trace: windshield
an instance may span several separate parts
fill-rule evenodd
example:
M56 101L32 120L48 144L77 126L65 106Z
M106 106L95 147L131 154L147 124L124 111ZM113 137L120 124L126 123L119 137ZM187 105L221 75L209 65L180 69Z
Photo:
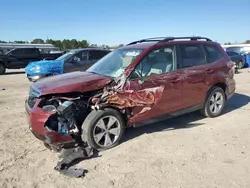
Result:
M87 72L91 72L107 76L112 77L119 77L132 62L140 55L143 50L141 49L117 49L105 56L93 65L87 70Z
M56 60L66 60L70 58L71 56L72 58L72 55L76 53L76 50L71 50L73 51L70 51L57 58Z

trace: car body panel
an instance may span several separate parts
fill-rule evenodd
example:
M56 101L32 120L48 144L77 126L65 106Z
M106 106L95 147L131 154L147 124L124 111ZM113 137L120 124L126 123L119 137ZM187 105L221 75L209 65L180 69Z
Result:
M226 93L229 98L235 90L235 82L233 78L233 70L226 65L230 60L220 46L219 48L223 53L224 57L217 62L188 68L181 68L167 73L146 77L142 79L129 80L129 76L137 64L141 62L144 57L151 51L160 47L171 45L190 44L190 41L182 41L174 42L170 42L128 45L120 49L143 49L142 53L127 67L123 75L117 79L120 86L111 88L114 90L108 91L106 86L110 84L113 79L112 78L88 72L83 72L79 71L46 78L38 81L31 86L37 88L40 96L59 94L73 93L77 92L82 93L106 88L103 95L108 96L105 105L114 107L121 109L132 108L132 116L129 116L127 124L131 125L144 124L141 122L152 122L163 119L167 116L171 117L193 111L201 109L205 100L207 93L212 86L219 84L226 84ZM43 126L48 117L36 104L32 109L26 108L29 114L29 118L34 131L45 134L44 129L37 126ZM206 44L217 45L213 42L192 41L192 44ZM52 140L59 140L58 135L55 133ZM42 113L36 117L36 112ZM151 98L147 98L149 95L154 99L150 101ZM152 102L147 106L147 101ZM61 141L65 141L66 138Z
M25 67L25 71L27 75L33 76L40 75L51 75L62 74L63 72L63 66L64 62L59 60L43 60L41 61L31 62Z
M182 104L182 84L181 75L175 72L169 72L171 73L164 74L160 76L152 76L143 79L143 83L141 84L138 83L138 80L134 80L130 85L134 86L130 89L134 89L136 91L144 89L157 87L162 86L164 86L161 97L157 103L155 104L153 108L142 114L133 117L128 121L133 124L137 122L142 121L148 118L153 118L153 117L172 112L181 108ZM134 114L138 113L138 111L140 111L142 107L141 107L133 109ZM162 104L166 104L167 105L162 105ZM179 78L179 81L175 81L178 80Z
M64 93L77 92L85 92L95 90L102 88L111 82L112 78L87 72L77 71L78 72L67 73L60 75L58 75L44 79L38 80L37 82L33 83L33 86L41 90L41 95L56 94Z
M28 106L27 101L25 103L26 115L29 127L33 134L34 134L41 140L49 144L53 143L53 144L71 141L72 139L72 137L68 136L63 136L56 132L49 132L49 131L45 129L44 125L45 123L51 115L51 113L45 112L40 108L35 105L32 109ZM37 102L39 103L40 101L38 100Z

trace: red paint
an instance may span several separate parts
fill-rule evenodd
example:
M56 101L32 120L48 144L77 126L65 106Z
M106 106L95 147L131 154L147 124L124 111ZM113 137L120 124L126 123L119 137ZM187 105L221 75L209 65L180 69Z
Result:
M34 86L42 90L42 95L63 93L78 92L85 92L94 90L102 88L108 84L111 80L109 77L107 77L91 73L78 71L79 72L74 72L60 75L56 76L52 76L45 79L44 80L42 79L34 83Z
M231 66L227 66L230 61L227 55L224 55L224 58L217 62L205 65L195 67L179 69L177 71L148 77L144 79L144 83L139 83L138 80L128 80L124 83L124 87L120 88L116 95L110 97L109 102L114 104L121 108L132 107L134 116L129 119L130 124L182 109L200 103L204 103L207 92L212 86L219 83L226 84L227 89L225 94L230 95L235 91L235 82L232 76L233 71ZM80 92L85 92L104 88L111 80L110 78L95 74L84 72L75 72L56 76L54 76L37 82L33 85L42 90L42 95L63 93ZM42 111L42 109L37 106L39 99L33 109L26 108L29 120L34 131L43 135L49 135L53 142L62 142L70 140L70 137L64 137L56 133L48 133L44 128L44 123L50 115ZM190 41L173 41L171 42L167 42L155 44L153 43L145 43L126 46L122 48L139 48L144 50L126 70L124 74L128 77L135 67L142 59L146 55L151 51L157 48L164 46L178 44L190 44ZM146 93L152 88L162 87L164 88L160 95L155 93L151 93L154 97L154 102L141 96ZM213 42L192 41L192 44L206 44L217 45ZM149 109L140 113L143 108L150 107ZM94 98L93 103L98 102ZM225 54L222 48L220 47L221 51ZM145 105L140 104L145 103Z

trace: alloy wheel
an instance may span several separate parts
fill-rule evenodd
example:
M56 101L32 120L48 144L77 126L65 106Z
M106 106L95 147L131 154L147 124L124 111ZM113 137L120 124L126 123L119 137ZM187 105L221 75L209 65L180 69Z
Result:
M102 147L108 147L116 143L117 139L118 139L121 132L121 125L119 121L116 117L112 116L104 116L106 117L102 117L96 124L93 131L93 136L96 143L98 145Z
M211 112L211 113L215 114L219 112L223 106L224 104L224 100L223 95L219 92L215 92L211 97L209 103L209 108Z

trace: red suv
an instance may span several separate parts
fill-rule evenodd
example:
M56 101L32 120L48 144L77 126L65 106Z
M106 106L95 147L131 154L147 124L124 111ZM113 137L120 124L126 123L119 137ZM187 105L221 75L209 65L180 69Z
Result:
M26 101L27 116L31 131L50 148L57 149L73 147L82 140L97 150L104 150L116 146L122 138L126 127L139 126L152 123L193 111L200 110L206 117L215 117L221 114L227 100L231 97L235 90L234 71L234 64L229 58L220 45L204 37L159 37L136 41L115 50L102 58L85 72L79 71L42 79L31 85L29 97Z

